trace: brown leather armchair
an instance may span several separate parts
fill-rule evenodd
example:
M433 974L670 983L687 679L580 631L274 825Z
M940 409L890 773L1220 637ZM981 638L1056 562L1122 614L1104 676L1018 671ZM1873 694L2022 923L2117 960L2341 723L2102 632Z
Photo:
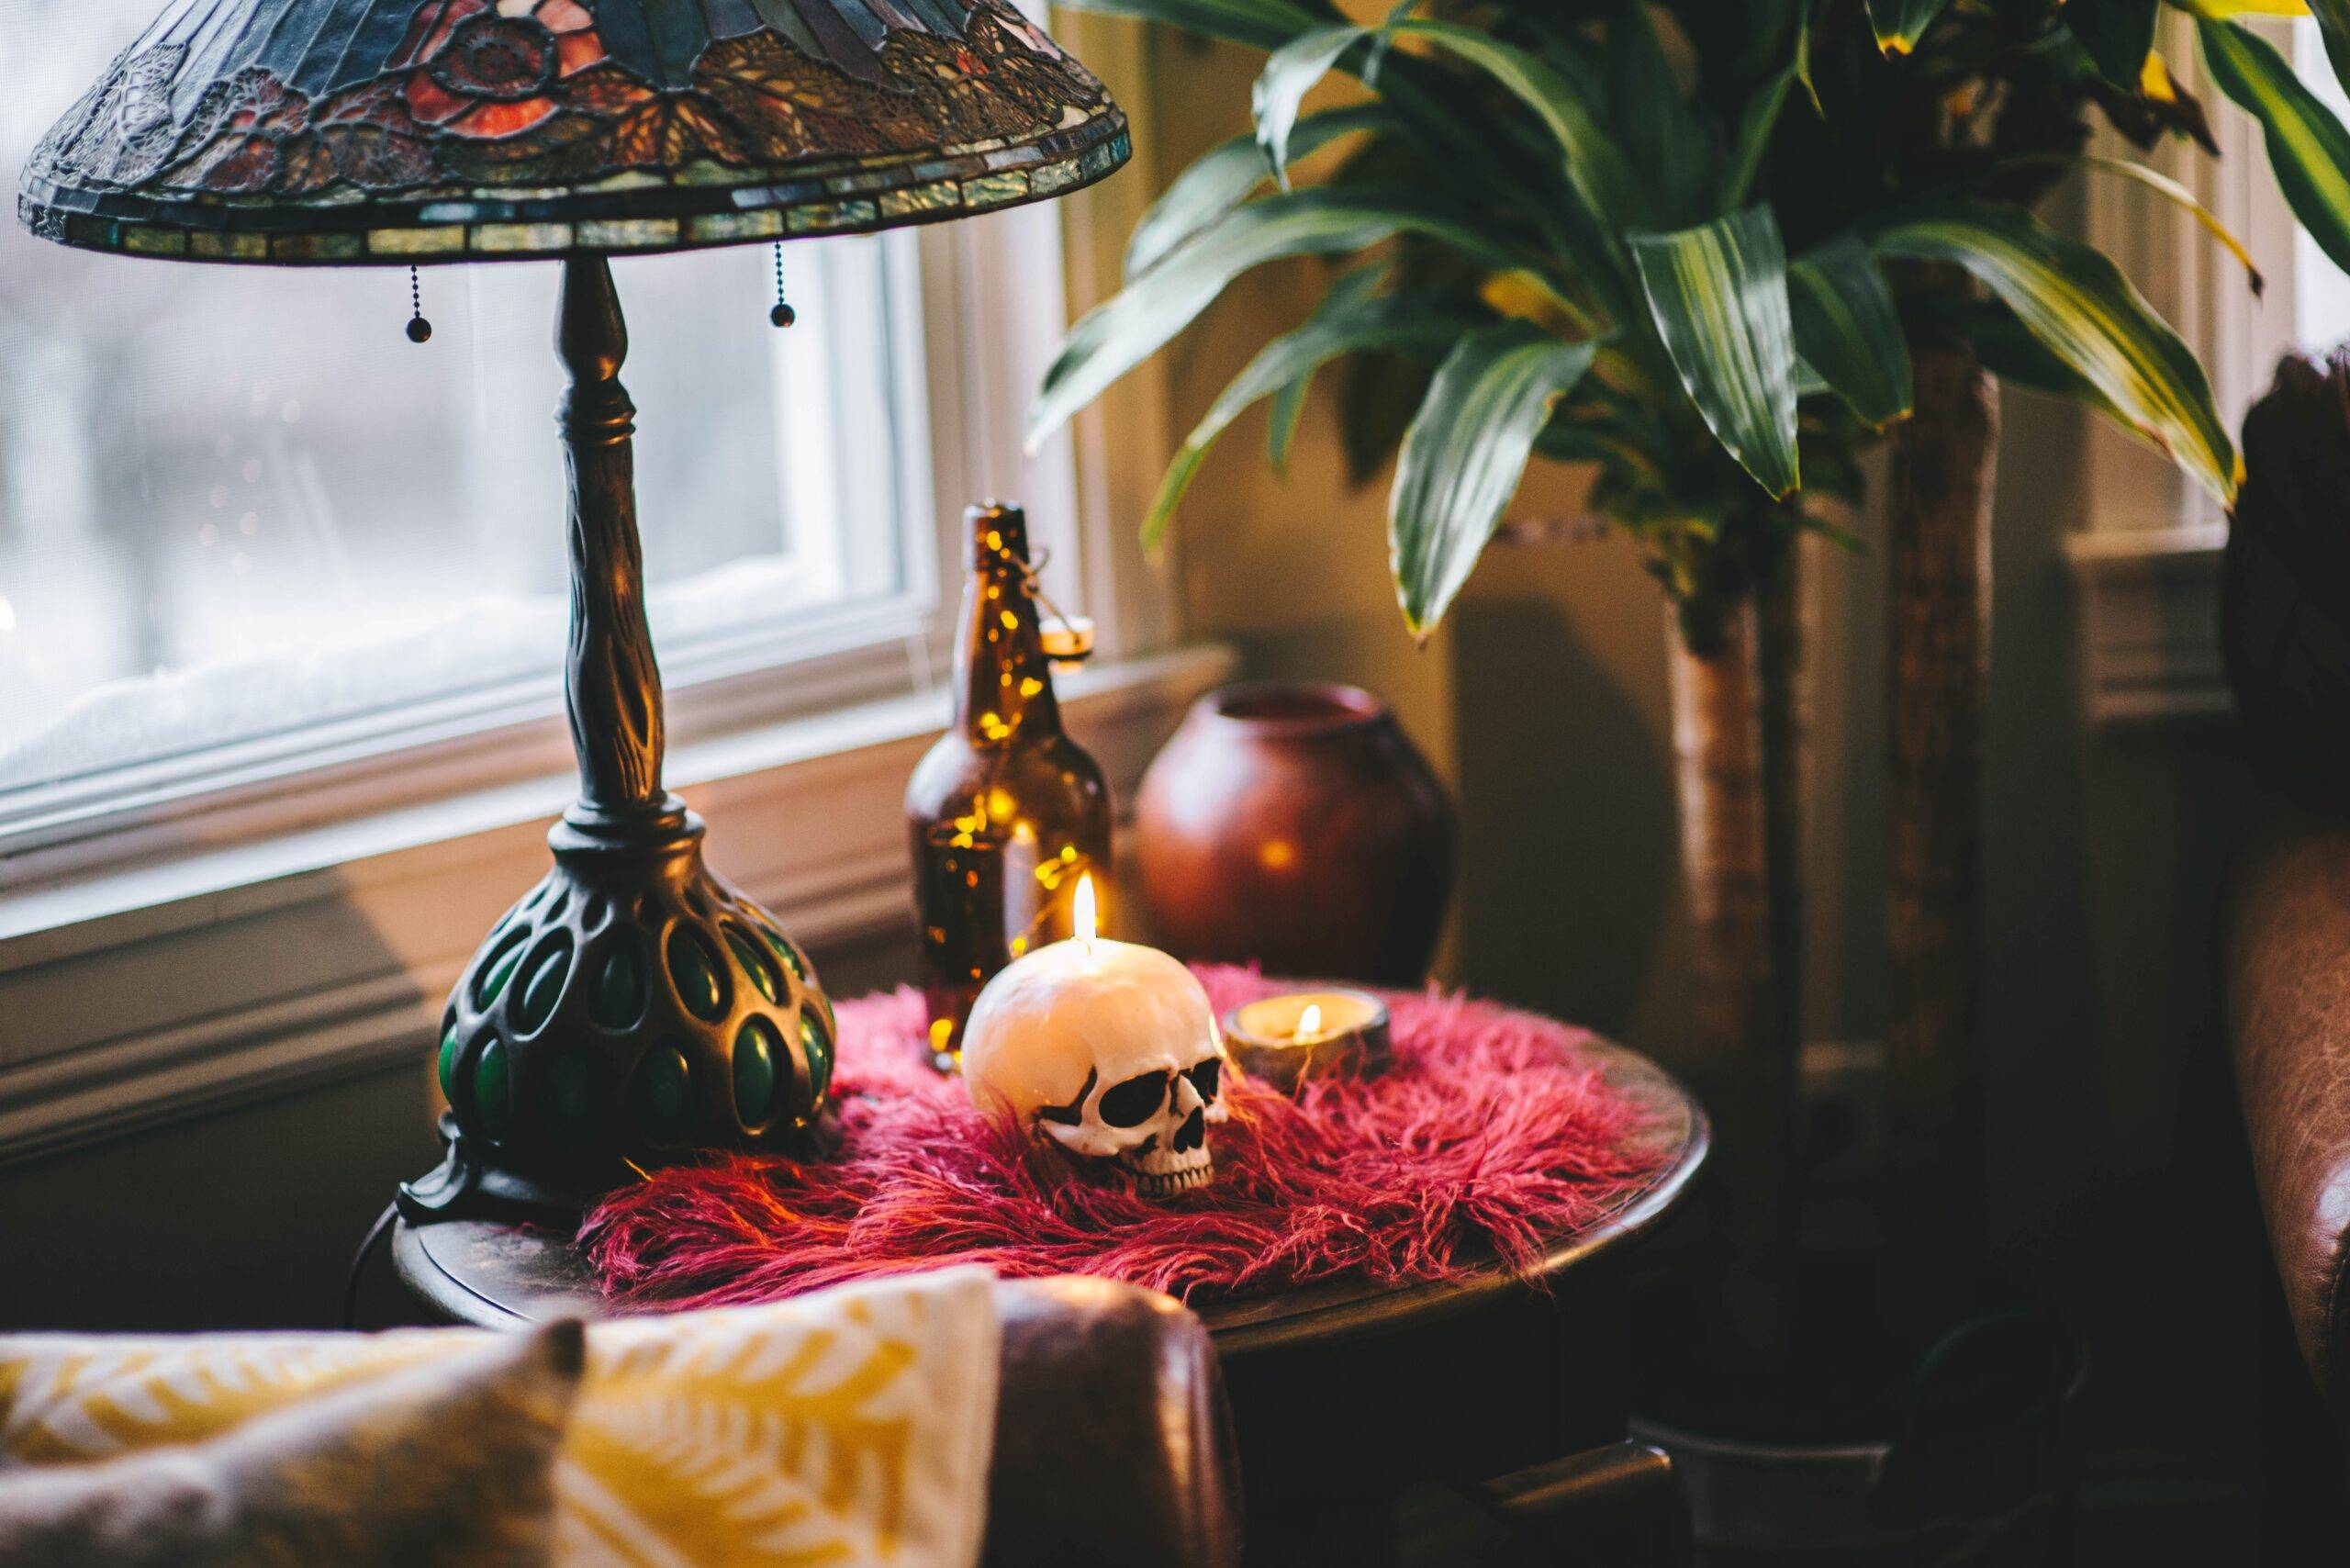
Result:
M2350 1408L2350 825L2281 808L2259 829L2236 865L2228 902L2224 949L2229 1036L2259 1201L2299 1349L2320 1391L2337 1414Z
M1240 1560L1241 1501L1238 1467L1215 1351L1201 1320L1167 1296L1103 1280L1061 1278L998 1284L1003 1327L997 1426L982 1562L993 1568L1114 1560L1139 1568L1227 1568Z

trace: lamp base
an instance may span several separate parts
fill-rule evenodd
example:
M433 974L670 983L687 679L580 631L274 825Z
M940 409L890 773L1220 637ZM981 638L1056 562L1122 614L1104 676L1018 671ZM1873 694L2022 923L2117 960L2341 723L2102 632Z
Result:
M400 1190L400 1209L412 1224L463 1214L559 1222L650 1165L706 1149L767 1149L807 1154L828 1098L836 1035L832 1012L805 958L768 913L710 872L702 859L703 823L671 795L651 807L620 813L577 805L550 832L554 868L493 930L460 978L444 1013L438 1064L450 1151L440 1169Z
M487 1150L468 1138L451 1113L443 1112L438 1129L445 1146L442 1162L424 1176L398 1186L395 1202L401 1218L413 1226L450 1218L487 1218L574 1230L602 1190L534 1180L486 1162Z

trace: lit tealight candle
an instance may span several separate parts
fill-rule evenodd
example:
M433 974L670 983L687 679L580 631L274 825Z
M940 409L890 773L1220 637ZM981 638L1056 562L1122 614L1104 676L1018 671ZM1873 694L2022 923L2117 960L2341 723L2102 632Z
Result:
M1373 1072L1385 1064L1392 1046L1389 1010L1375 997L1357 990L1333 989L1271 996L1232 1009L1222 1021L1229 1052L1248 1074L1287 1091L1309 1078L1347 1071Z
M1093 652L1095 642L1094 623L1090 618L1054 615L1040 623L1040 642L1044 653L1058 668L1071 668L1086 660Z

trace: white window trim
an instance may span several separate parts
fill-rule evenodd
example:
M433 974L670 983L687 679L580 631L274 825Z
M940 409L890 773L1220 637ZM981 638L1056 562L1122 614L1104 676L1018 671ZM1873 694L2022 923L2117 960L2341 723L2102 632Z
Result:
M2065 544L2076 590L2084 711L2098 725L2205 724L2225 719L2232 709L2221 662L2215 613L2227 523L2221 505L2177 468L2100 420L2084 416L2083 521ZM2174 141L2144 159L2180 181L2244 242L2262 266L2267 286L2254 298L2238 266L2189 214L2155 193L2116 177L2084 176L2084 227L2088 241L2114 259L2205 364L2222 419L2232 434L2272 378L2277 359L2295 348L2294 223L2274 180L2256 123L2225 98L2205 72L2190 17L2165 11L2156 42L2177 80L2205 105L2221 156ZM2291 56L2290 22L2255 18L2249 23ZM2143 157L2110 129L2099 130L2098 150L2118 156Z
M393 770L374 738L356 734L297 776L263 756L196 798L160 788L14 846L0 897L0 1165L340 1077L415 1063L420 1079L442 1002L484 930L545 870L544 828L576 789L553 678L410 734ZM918 242L924 317L921 343L934 394L926 442L941 515L993 494L1028 503L1056 598L1097 618L1098 655L1065 685L1065 712L1124 799L1193 698L1230 676L1231 654L1214 646L1169 650L1177 621L1172 563L1145 559L1121 519L1141 515L1167 425L1162 378L1137 375L1026 462L1013 460L1020 421L1069 311L1116 286L1116 254L1096 236L1125 233L1152 192L1147 171L1060 202L925 230ZM949 528L933 559L917 563L903 621L843 626L838 647L778 677L757 639L666 665L673 724L667 781L710 821L711 864L816 947L912 928L901 801L905 777L946 715L945 629L960 568ZM1068 19L1079 50L1115 79L1142 80L1140 32ZM933 685L914 694L871 698L890 640L932 661Z

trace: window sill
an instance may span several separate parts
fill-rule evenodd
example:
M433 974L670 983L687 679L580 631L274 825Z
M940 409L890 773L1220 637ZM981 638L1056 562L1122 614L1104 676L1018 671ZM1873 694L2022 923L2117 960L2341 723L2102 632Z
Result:
M15 893L0 900L0 1163L20 1160L118 1133L407 1061L422 1063L442 1000L481 935L545 870L544 827L574 793L568 775L554 775ZM946 718L946 694L934 692L752 729L676 748L667 769L670 784L711 822L711 863L816 948L909 925L900 799L908 771ZM1067 717L1124 797L1193 698L1229 676L1232 655L1210 645L1080 672L1067 684Z

